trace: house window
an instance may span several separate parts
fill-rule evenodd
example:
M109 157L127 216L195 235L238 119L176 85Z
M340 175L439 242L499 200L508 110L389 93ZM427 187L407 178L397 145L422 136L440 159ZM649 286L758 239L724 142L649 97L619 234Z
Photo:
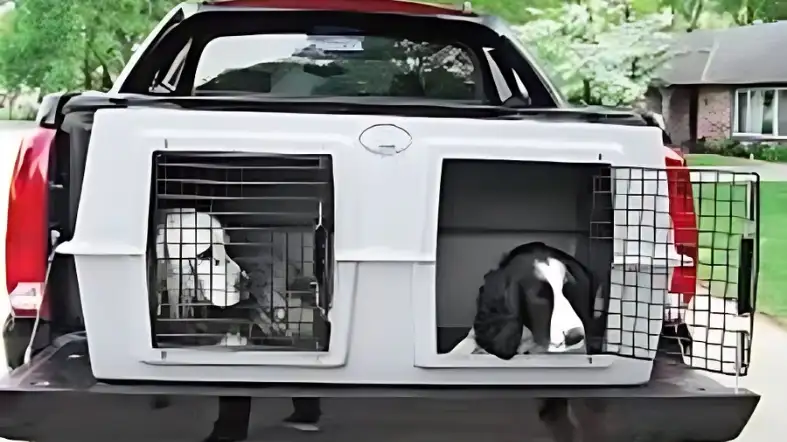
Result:
M737 135L746 135L770 137L787 137L787 88L753 88L736 90L733 126L733 132Z

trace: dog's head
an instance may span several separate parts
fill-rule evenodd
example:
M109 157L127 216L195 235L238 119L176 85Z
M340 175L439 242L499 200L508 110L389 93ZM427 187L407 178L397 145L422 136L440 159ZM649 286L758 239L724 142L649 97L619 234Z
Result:
M212 216L192 209L175 209L167 212L158 228L156 244L158 259L164 259L167 267L167 290L176 290L183 287L194 288L196 297L201 301L207 301L218 307L227 307L238 303L245 278L244 274L239 265L227 255L225 247L229 239L220 222Z
M517 247L502 259L498 269L488 273L485 277L485 283L479 292L476 315L472 333L477 345L485 351L502 359L511 359L516 353L571 352L593 351L586 341L586 333L593 333L593 298L600 294L595 285L592 273L573 257L542 243L528 243Z
M524 285L522 289L523 299L522 304L523 314L527 319L527 323L537 347L534 351L563 352L578 346L585 339L585 331L582 319L578 313L577 303L569 300L579 284L577 280L562 261L551 257L544 259L536 259L532 261L531 276L525 275L522 279Z
M486 352L505 360L510 359L519 352L539 353L550 352L562 352L578 349L585 336L583 322L565 293L575 295L580 283L561 261L553 258L538 259L533 256L521 256L507 263L505 267L488 273L479 294L476 316L473 327L476 344ZM523 349L523 328L527 330L527 340L532 342Z

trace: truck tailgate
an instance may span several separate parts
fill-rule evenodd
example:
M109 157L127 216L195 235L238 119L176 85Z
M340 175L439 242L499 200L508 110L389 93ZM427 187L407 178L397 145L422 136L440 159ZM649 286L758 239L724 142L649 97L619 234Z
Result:
M251 385L141 384L109 385L96 380L92 375L85 338L79 335L66 337L0 381L0 437L35 441L62 440L65 433L70 441L100 438L145 441L201 440L210 432L220 396L248 396L253 398L249 440L301 441L346 441L350 440L475 442L484 435L503 441L551 440L536 411L544 399L567 399L574 409L591 413L607 434L598 442L643 440L674 441L728 441L738 436L759 402L759 396L747 390L733 391L689 369L658 360L651 381L647 386L624 388L416 388L271 385ZM277 423L290 412L290 397L323 397L323 433L305 434L277 428ZM163 395L169 397L169 406L157 409L153 406L154 400Z

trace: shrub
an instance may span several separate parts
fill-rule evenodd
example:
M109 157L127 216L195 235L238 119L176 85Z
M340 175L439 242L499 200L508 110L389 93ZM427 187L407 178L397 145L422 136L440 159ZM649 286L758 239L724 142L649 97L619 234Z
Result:
M702 139L697 142L693 153L702 153L713 154L732 157L747 158L753 157L754 159L773 162L787 162L787 144L783 144L768 142L757 142L743 143L739 141L730 139Z
M697 153L705 153L736 157L748 157L749 153L746 147L739 142L731 139L704 139L698 140L697 147Z
M775 143L757 143L751 146L751 152L755 159L773 162L787 162L787 145Z

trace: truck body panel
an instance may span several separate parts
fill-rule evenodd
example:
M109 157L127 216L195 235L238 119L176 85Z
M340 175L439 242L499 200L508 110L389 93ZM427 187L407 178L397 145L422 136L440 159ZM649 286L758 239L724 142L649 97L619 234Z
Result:
M8 225L21 232L44 231L25 250L23 237L12 234L9 261L25 255L6 270L45 285L34 300L19 298L20 306L40 305L6 321L3 333L12 373L0 379L0 437L42 442L102 438L129 440L197 440L217 431L216 410L250 415L249 439L301 441L305 435L274 428L290 398L323 398L325 432L308 439L475 440L484 436L507 440L603 441L713 442L736 439L756 408L760 396L747 390L725 387L697 372L697 368L745 376L749 363L757 268L757 178L742 198L753 208L740 217L747 254L741 253L737 275L748 283L737 289L737 311L723 309L722 344L708 350L711 309L690 312L702 351L692 351L689 325L664 313L674 297L679 311L697 296L698 207L686 163L670 151L661 129L642 115L627 111L570 108L509 27L494 17L397 0L351 1L240 0L182 4L171 11L142 43L107 94L91 92L49 101L35 146L23 145L11 192L35 191L31 198L15 203ZM220 169L229 176L268 157L282 157L282 165L309 158L330 171L331 199L322 199L310 235L315 257L308 267L315 313L327 326L329 345L300 348L232 348L224 337L218 346L162 346L158 331L162 320L181 320L164 303L158 275L159 236L179 203L203 217L232 192L221 194L209 180L158 175L169 165ZM530 217L509 209L519 197L543 214L560 205L535 228L558 248L596 265L613 288L619 322L595 318L605 325L605 349L599 354L522 354L507 362L479 355L451 355L451 346L468 334L470 309L437 307L457 291L465 294L459 305L471 306L484 271L514 244L544 238L520 230ZM434 96L387 91L371 98L363 80L349 89L350 97L314 94L312 88L296 88L295 96L266 96L265 81L246 76L235 86L206 87L196 68L207 43L232 35L324 38L343 33L381 36L396 49L415 41L450 41L477 72L459 83L476 91L471 100L431 100ZM601 223L627 231L594 235L589 206L618 204L620 194L625 201ZM188 259L202 263L233 255L230 234ZM329 45L316 64L357 60ZM529 192L506 194L506 186L532 175ZM218 71L249 71L218 53ZM250 225L211 218L211 228L244 229ZM172 181L189 181L193 193L168 194ZM307 75L315 85L337 74L314 68ZM460 60L454 52L439 49L433 61ZM252 39L237 46L243 52L266 46ZM591 254L588 241L606 240L602 253ZM440 256L452 258L447 272L438 270ZM262 179L252 185L301 185ZM210 205L184 204L187 198L210 200ZM650 212L630 223L629 212ZM269 84L282 72L267 71ZM549 189L552 199L537 197Z
M628 442L634 440L652 440L662 442L712 442L731 441L739 435L759 401L759 396L744 389L727 388L693 370L665 361L658 361L649 385L634 388L462 387L371 387L281 385L171 384L152 383L106 384L95 380L91 370L84 337L72 336L63 339L42 353L36 361L0 381L0 436L21 440L60 441L64 435L73 440L100 438L155 441L200 440L209 434L220 397L253 397L249 440L278 440L296 442L304 440L334 441L372 438L383 442L426 438L437 441L476 441L478 437L493 435L496 440L525 441L552 440L553 430L538 418L538 410L545 400L567 401L588 424L579 430L589 441ZM304 434L281 429L275 425L287 412L290 397L324 397L324 432Z

